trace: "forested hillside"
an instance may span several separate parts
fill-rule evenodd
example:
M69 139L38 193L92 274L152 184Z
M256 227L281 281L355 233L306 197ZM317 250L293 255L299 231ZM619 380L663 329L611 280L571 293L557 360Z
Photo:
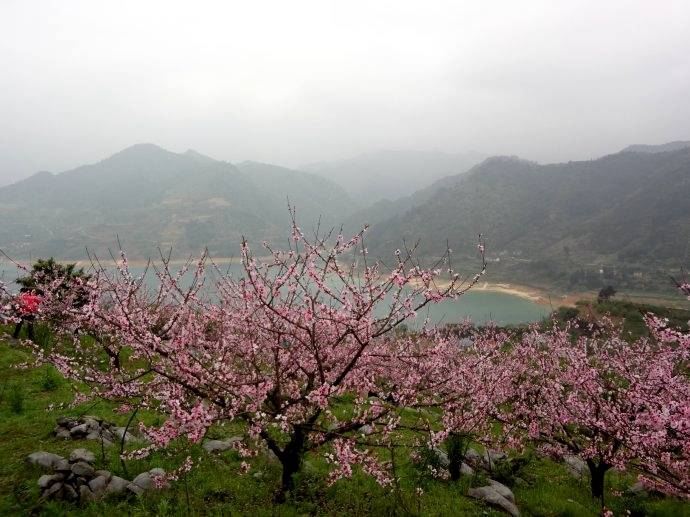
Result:
M344 190L328 180L315 175L250 161L239 165L214 160L193 151L177 154L150 144L139 144L124 150L101 162L54 175L44 171L16 184L0 188L0 248L16 257L53 255L64 258L82 258L86 247L103 253L107 247L117 247L116 238L120 237L124 247L133 257L147 257L159 247L172 247L175 254L197 253L207 246L216 257L236 254L242 234L257 240L266 239L282 240L288 227L287 201L296 206L301 220L312 222L323 216L325 224L337 224L349 214L353 204Z
M484 236L493 270L498 273L508 273L519 280L528 278L558 281L565 284L600 283L599 275L623 281L653 282L660 279L664 268L676 271L686 263L690 224L690 149L683 148L670 152L621 152L595 160L543 165L511 157L490 158L467 173L448 178L430 193L428 189L420 194L423 202L405 207L391 204L387 215L383 210L371 216L373 240L377 243L376 253L419 240L421 253L427 256L439 256L445 248L447 238L451 248L463 254L473 254L479 232Z

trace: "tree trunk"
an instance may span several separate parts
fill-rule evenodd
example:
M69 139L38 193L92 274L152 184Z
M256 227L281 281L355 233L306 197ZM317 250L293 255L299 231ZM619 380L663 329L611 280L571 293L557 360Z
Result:
M14 332L13 333L13 337L14 339L18 339L20 334L21 329L23 324L23 320L20 320L15 326Z
M604 487L605 475L611 466L602 461L596 463L592 460L588 458L587 463L590 473L590 480L592 496L601 500L602 507L604 504Z
M278 456L282 466L282 477L281 490L279 494L279 500L284 501L286 493L290 491L294 488L294 475L301 469L306 441L306 432L300 427L296 427L295 431L290 441Z

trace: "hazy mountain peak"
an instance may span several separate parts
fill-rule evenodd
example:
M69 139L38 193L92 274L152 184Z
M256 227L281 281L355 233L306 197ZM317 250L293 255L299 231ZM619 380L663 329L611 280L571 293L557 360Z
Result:
M191 158L200 163L214 163L218 161L215 159L191 149L189 149L183 154L188 157Z
M623 149L621 152L629 152L646 153L651 154L656 153L676 151L690 147L690 141L675 141L657 145L641 144L637 144L631 145Z
M137 143L126 148L112 155L110 158L124 156L140 156L158 154L175 154L153 143Z

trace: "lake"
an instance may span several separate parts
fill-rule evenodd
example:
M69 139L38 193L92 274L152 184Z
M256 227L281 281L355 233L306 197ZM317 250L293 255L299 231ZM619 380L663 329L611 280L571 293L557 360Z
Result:
M544 318L549 312L547 308L529 300L506 293L476 290L470 291L456 300L451 300L436 304L431 304L419 313L417 320L421 322L428 316L433 324L458 322L469 317L475 324L481 324L489 321L493 321L500 325L506 325L533 322ZM0 279L9 285L18 275L18 269L12 264L5 261L0 261ZM234 275L239 275L242 271L239 265L223 265L221 270L230 272ZM131 267L132 274L139 275L145 270L141 267ZM150 272L147 276L149 285L153 285L157 279ZM213 277L213 271L209 275Z

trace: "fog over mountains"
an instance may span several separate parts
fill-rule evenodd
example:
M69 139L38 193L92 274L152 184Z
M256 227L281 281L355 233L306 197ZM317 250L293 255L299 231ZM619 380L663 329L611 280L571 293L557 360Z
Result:
M450 154L441 152L397 151L378 151L343 160L305 165L302 169L325 177L343 186L354 199L364 205L373 203L382 199L393 200L412 194L433 182L444 177L464 172L489 156L476 152Z
M603 281L597 275L612 275L619 282L655 283L665 271L677 270L687 262L690 233L690 142L674 142L658 146L637 145L595 160L543 165L513 157L491 157L473 166L481 157L477 154L381 152L333 163L311 165L308 173L256 162L231 164L191 151L176 154L151 144L134 145L98 163L56 174L44 172L0 189L0 248L15 258L53 255L65 259L83 259L86 247L101 254L115 246L118 235L130 257L143 258L156 254L156 247L171 248L177 257L199 252L206 246L214 256L236 256L242 234L257 244L266 239L283 244L289 225L287 201L297 208L300 224L308 231L320 220L323 228L343 224L353 232L364 224L370 224L369 250L385 258L404 242L419 242L419 252L427 258L442 254L447 242L461 259L474 257L477 233L484 234L493 275L515 281L552 282L570 286Z

